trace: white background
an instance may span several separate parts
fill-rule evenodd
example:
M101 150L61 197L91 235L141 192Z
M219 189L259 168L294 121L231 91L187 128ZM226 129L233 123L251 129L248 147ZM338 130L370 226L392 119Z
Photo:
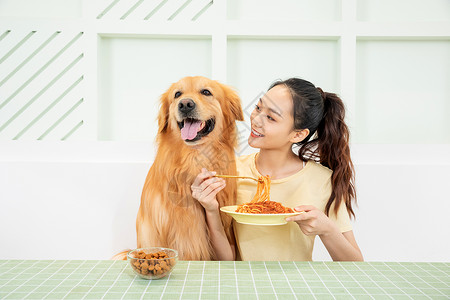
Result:
M276 79L297 76L307 79L324 89L341 95L347 107L347 120L352 132L351 148L356 170L358 201L354 233L367 261L449 261L450 246L449 197L450 137L450 4L447 0L417 1L387 0L255 1L191 1L111 1L36 1L0 0L0 258L59 259L107 259L119 251L136 246L135 219L145 178L154 157L158 97L174 82L186 75L204 75L231 85L240 93L246 113L246 121L238 125L241 133L239 154L251 153L256 150L246 147L248 112L255 98ZM314 260L331 260L317 238Z

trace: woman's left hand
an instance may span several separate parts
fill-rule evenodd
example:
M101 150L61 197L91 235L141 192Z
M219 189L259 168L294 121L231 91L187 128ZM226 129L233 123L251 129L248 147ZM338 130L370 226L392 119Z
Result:
M315 235L319 235L319 236L331 234L339 231L337 227L332 220L329 219L325 214L325 213L313 206L309 205L302 205L294 208L295 211L300 212L304 212L298 215L286 218L286 221L295 221L299 226L303 233L308 236Z

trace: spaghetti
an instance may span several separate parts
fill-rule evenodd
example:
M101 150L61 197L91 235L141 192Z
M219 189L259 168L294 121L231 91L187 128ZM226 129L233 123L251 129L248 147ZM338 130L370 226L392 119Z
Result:
M269 214L290 213L295 212L290 208L285 207L280 203L274 201L270 201L270 185L271 181L269 176L260 176L258 179L257 190L256 194L250 202L242 204L237 206L236 212L244 213L261 214Z
M272 214L289 213L293 213L294 211L290 208L284 207L281 203L273 201L267 200L269 201L253 202L245 203L237 206L236 212L244 213L261 214Z

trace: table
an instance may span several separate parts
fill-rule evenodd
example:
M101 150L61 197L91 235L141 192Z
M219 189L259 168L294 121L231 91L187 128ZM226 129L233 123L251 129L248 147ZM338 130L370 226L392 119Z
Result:
M170 276L157 280L145 280L136 276L126 261L95 260L0 260L0 299L140 299L268 299L450 299L450 263L405 263L383 262L229 262L179 261Z

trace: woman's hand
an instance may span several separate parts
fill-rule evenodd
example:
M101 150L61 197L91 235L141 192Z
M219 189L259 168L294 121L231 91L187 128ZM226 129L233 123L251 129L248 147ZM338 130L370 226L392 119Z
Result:
M223 189L226 185L225 180L217 177L213 177L217 172L211 172L204 168L202 168L202 172L198 175L191 186L192 194L193 198L199 201L202 206L204 207L205 211L209 212L218 210L219 204L216 198L217 193Z
M341 233L337 225L322 212L313 206L307 205L294 207L294 210L299 212L304 211L299 215L287 218L286 221L295 221L305 235L318 235L334 261L363 261L363 257L359 248L356 242L352 231Z
M208 171L204 168L202 168L202 172L197 176L191 186L193 199L194 198L199 201L205 210L205 215L211 241L211 244L218 260L235 260L235 249L234 245L231 245L225 233L219 212L219 204L216 198L217 193L223 189L226 185L224 179L213 177L216 173Z
M295 211L300 212L304 211L299 215L287 218L286 217L286 221L295 221L299 226L303 233L308 236L313 235L325 236L329 234L335 233L339 231L337 227L332 220L329 219L323 212L319 210L315 207L310 205L302 205L294 208Z

